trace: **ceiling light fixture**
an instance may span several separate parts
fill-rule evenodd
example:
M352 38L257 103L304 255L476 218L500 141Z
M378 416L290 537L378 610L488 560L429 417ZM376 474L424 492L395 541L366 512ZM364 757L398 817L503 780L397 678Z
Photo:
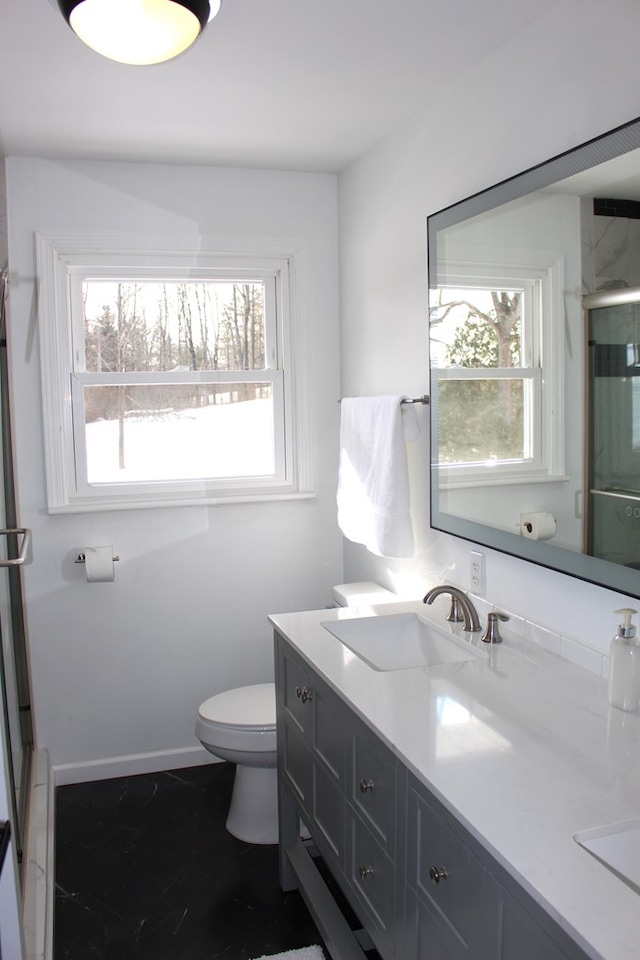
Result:
M222 0L58 0L58 5L68 23L81 40L98 53L112 60L133 65L147 65L163 62L177 56L193 44L210 20L219 12Z

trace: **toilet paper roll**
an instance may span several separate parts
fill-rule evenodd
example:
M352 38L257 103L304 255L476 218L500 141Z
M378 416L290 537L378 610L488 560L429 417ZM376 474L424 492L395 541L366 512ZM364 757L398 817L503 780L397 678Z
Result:
M522 535L527 538L535 540L546 540L550 539L555 535L557 526L555 518L551 513L545 512L533 512L521 515L521 520L520 527Z
M113 546L90 547L84 548L86 578L87 582L110 582L114 580L115 567L114 566L114 555Z

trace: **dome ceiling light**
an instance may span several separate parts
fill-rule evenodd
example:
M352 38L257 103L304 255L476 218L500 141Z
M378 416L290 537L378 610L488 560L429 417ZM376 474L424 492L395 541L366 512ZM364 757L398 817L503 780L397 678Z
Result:
M222 0L58 0L58 5L68 23L81 40L98 53L112 60L133 65L148 65L163 62L177 56L193 44L210 20L219 12Z

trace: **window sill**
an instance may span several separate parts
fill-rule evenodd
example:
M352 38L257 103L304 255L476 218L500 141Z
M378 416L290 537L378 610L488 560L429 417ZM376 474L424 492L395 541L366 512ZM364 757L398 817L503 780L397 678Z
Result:
M439 490L449 490L532 484L566 482L571 478L565 474L552 474L540 472L531 473L505 474L490 476L477 474L451 479L445 479L440 474L438 485Z
M155 500L147 498L141 499L128 498L101 500L96 499L76 500L67 504L48 507L48 515L82 514L100 512L111 512L115 511L177 508L199 506L220 506L228 504L249 503L262 503L297 500L312 499L316 497L315 491L297 492L251 493L228 496L216 496L161 498Z

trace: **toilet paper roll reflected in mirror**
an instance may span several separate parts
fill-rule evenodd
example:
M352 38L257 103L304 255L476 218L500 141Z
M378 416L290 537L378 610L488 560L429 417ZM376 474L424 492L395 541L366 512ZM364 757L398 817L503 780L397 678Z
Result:
M545 512L530 512L532 513L522 514L520 520L520 528L522 536L535 540L549 540L555 535L557 526L555 518L551 513Z
M113 546L90 547L86 547L84 551L86 578L87 582L110 582L114 580L115 569L114 564L114 555Z

